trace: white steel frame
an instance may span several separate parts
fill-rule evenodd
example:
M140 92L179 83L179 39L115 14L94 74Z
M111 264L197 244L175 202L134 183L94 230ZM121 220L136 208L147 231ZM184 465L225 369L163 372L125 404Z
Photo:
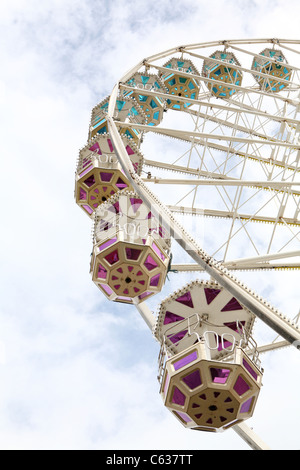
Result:
M200 107L198 111L188 109L184 112L190 114L195 123L195 131L133 124L140 130L169 136L181 140L191 142L192 146L202 145L205 153L212 149L227 152L226 166L232 155L243 156L241 166L249 159L259 162L265 174L265 179L244 179L244 168L237 179L224 171L211 171L205 167L203 158L198 168L178 164L178 159L172 164L145 159L145 166L184 173L186 178L172 179L153 177L150 171L144 179L135 173L117 128L114 113L117 98L119 91L132 89L124 83L136 72L145 67L153 67L160 71L170 70L156 64L156 61L179 53L199 58L207 58L204 54L192 52L204 50L210 47L230 49L255 57L260 55L250 50L248 46L257 45L272 46L299 54L300 50L296 50L293 46L299 47L300 41L272 39L222 41L195 44L177 47L152 56L140 62L126 73L114 87L110 97L107 117L109 132L118 158L127 177L131 184L151 210L163 223L178 243L194 260L195 264L172 264L171 269L175 271L203 271L207 273L281 337L281 341L276 342L260 347L260 351L264 352L292 345L300 350L300 331L297 325L298 318L293 322L280 313L233 275L234 270L300 269L300 250L271 252L271 242L267 253L241 259L216 261L213 254L207 254L184 228L174 215L177 212L239 220L245 230L248 223L253 221L273 224L273 237L276 227L281 224L291 232L291 240L299 239L300 211L300 181L295 179L299 170L300 146L299 138L300 122L296 116L300 108L299 93L297 98L286 93L273 95L254 86L232 86L237 92L232 98L212 104L207 97L208 93L203 92L197 100L187 100ZM192 186L196 196L197 188L202 185L209 185L226 190L228 186L237 187L236 199L229 210L199 209L193 206L165 205L151 190L148 183ZM254 213L239 213L239 192L243 187L254 188L258 191L269 191L279 208L277 215L271 217ZM253 449L269 449L248 426L243 423L232 427ZM198 119L207 117L209 109L213 111L206 120L216 125L216 129L223 130L222 125L233 131L232 136L223 133L203 132L198 127ZM155 322L154 315L146 303L144 302L135 306L152 332ZM290 91L299 90L299 76L300 68L287 64L294 74L289 86ZM294 202L295 208L294 217L285 217L284 213L288 198ZM272 100L274 95L273 112L260 110L262 99ZM277 137L269 135L268 126L270 121L280 126L280 131ZM181 75L194 78L201 82L218 82L201 76L183 72ZM221 117L223 112L235 117L234 123ZM244 73L253 74L250 69L240 66L235 67ZM266 147L269 149L269 158L261 154ZM130 126L130 123L117 122L118 126ZM147 94L159 95L156 91L147 90ZM250 130L246 136L239 135L247 130L250 125ZM175 97L180 101L187 101L186 97ZM170 98L169 94L160 94L162 98ZM234 237L233 224L229 237ZM266 74L254 72L266 78ZM251 127L248 118L253 120ZM290 106L297 111L292 112Z

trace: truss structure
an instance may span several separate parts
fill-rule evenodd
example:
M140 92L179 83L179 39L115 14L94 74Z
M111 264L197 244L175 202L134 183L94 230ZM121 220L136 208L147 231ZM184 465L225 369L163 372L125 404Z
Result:
M107 112L108 129L119 163L133 188L172 235L176 245L186 254L186 261L176 260L176 249L169 271L190 273L205 272L279 335L280 340L257 348L262 352L292 345L300 350L300 334L297 315L293 320L284 315L238 278L245 271L276 272L280 270L293 271L298 275L300 266L300 142L299 138L300 122L300 41L277 39L259 39L255 40L230 40L187 45L168 50L144 59L126 73L115 86L110 97ZM163 77L173 69L166 65L166 59L175 58L192 62L201 73L183 69L179 71L182 79L193 79L199 88L197 96L193 97L178 93L176 97L177 109L168 110L171 95L163 89L147 88L147 96L166 104L162 123L157 125L118 120L114 113L119 94L137 91L128 81L136 72L153 73ZM142 175L135 172L119 132L122 128L137 130L141 136L140 144L145 156ZM244 423L233 428L253 449L264 449L268 448ZM145 301L135 306L153 332L155 320L152 310ZM192 234L188 229L185 220L191 216L198 218ZM237 62L224 63L224 58L230 55L238 58ZM225 84L220 69L230 77ZM219 70L219 79L211 73ZM234 74L230 75L230 67L234 67ZM260 62L265 54L268 60Z

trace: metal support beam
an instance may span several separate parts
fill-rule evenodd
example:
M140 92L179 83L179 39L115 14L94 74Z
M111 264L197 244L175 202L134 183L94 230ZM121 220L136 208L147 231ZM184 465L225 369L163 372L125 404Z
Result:
M188 168L180 165L170 164L163 162L159 162L151 160L145 159L143 164L150 167L157 168L174 172L178 172L201 177L209 179L214 182L213 186L219 185L218 180L220 181L224 180L224 183L219 183L225 185L226 185L226 181L230 180L231 181L230 185L234 186L235 181L237 186L241 185L239 179L224 175L220 173L212 172L198 169L194 168ZM142 180L146 182L151 182L164 181L164 179L154 177L153 178L151 174ZM300 191L296 191L292 189L289 189L289 194L292 194L296 196L300 196ZM270 184L271 180L265 183L265 187L261 188L269 190L268 184ZM186 180L188 185L193 180ZM281 184L285 185L286 182L279 182ZM290 182L291 186L293 186L294 182ZM274 181L277 185L278 182ZM174 181L172 178L170 181ZM299 185L300 183L296 183Z
M179 165L173 164L169 164L165 162L158 162L153 160L145 159L143 164L146 166L157 168L170 171L184 173L194 175L210 178L221 179L221 180L225 179L234 179L230 177L220 173L207 171L194 168L189 168Z
M290 344L286 341L278 341L280 342L275 342L271 343L261 346L257 347L257 351L260 355L261 354L283 348L290 346ZM251 351L250 352L251 354Z
M270 327L285 340L260 347L261 352L287 346L292 344L300 350L300 330L246 287L227 270L225 264L218 263L213 258L203 251L173 216L172 212L161 203L134 171L131 163L116 127L113 117L120 82L114 88L109 101L108 118L108 129L119 161L126 175L133 187L137 191L154 214L159 217L170 231L172 236L178 243L193 259L198 267L206 272ZM216 46L220 47L241 46L249 44L264 44L268 42L272 44L279 44L278 40L255 39L257 40L240 40L211 42L187 45L171 49L152 56L131 69L120 81L124 83L132 74L143 66L153 66L153 62L176 53L188 53L192 50ZM297 171L297 166L287 165L284 161L262 158L258 155L251 155L247 152L237 151L231 148L231 143L223 146L210 141L210 139L217 139L221 136L206 136L200 134L182 133L180 136L177 130L175 137L211 148L223 151L243 157L254 159L266 164L274 165ZM253 109L245 104L237 102L235 107L231 108L223 104L216 104L214 108L237 113L247 113L267 119L272 119L278 122L299 125L299 121L281 116L272 116L267 113ZM240 423L232 428L253 450L269 450L268 446L244 423ZM135 306L148 326L152 331L155 321L154 316L145 302ZM265 137L252 132L252 138L240 142L248 145L252 143L264 145L288 147L287 143L272 139L255 141L254 137ZM209 107L211 103L194 100L189 100L198 105ZM258 261L253 259L252 264L269 264L270 260L266 259ZM280 44L300 44L300 41L281 40ZM200 175L197 169L186 169L185 173ZM249 92L249 90L232 84L232 87L239 91ZM211 178L226 179L223 175L216 176L205 174ZM141 130L156 132L153 128L146 126ZM201 77L202 81L216 83L216 81ZM251 93L266 94L261 91L251 89ZM284 98L285 101L297 105L298 101L294 101ZM244 268L248 265L246 261L239 264ZM290 146L291 150L300 148L299 146ZM166 135L173 135L168 134L169 130L165 130ZM188 74L189 79L192 74ZM256 150L252 153L256 154Z
M203 186L207 185L216 186L237 186L254 187L279 190L285 188L291 188L292 186L296 186L300 187L300 182L276 181L262 181L254 180L250 181L233 179L228 179L224 180L218 179L183 179L167 178L152 177L148 178L144 178L143 181L158 184L163 184L186 185ZM297 195L300 195L300 192L297 192Z
M137 304L135 305L138 311L145 322L150 329L152 331L155 325L155 318L152 312L146 303L147 302L141 302L143 303Z
M300 124L300 120L291 118L288 116L283 116L272 114L249 107L242 108L238 107L230 106L223 104L213 103L213 105L208 101L204 101L183 97L185 96L176 96L176 101L185 102L191 103L191 104L205 107L209 109L214 108L214 109L223 110L227 112L240 114L243 113L249 114L267 119L274 120L280 122L285 122L291 124L298 125ZM157 96L163 99L170 99L172 95L164 93L158 91L144 90L147 91L147 95ZM126 90L130 91L137 90L141 91L143 89L136 89L130 86L120 82L120 88ZM240 106L242 104L236 101L236 106ZM128 78L126 77L122 79L124 80Z
M248 73L252 75L254 74L262 78L270 79L270 75L259 71L250 69L239 65L235 63L231 64L223 60L205 56L200 54L196 54L191 52L189 52L190 55L204 60L208 60L212 63L219 65L228 66L240 71ZM277 65L285 65L285 64L275 59L268 57L268 61ZM287 81L283 78L277 78L276 76L276 80L286 85ZM293 66L289 67L294 70L300 70L299 68ZM288 82L289 85L299 86L296 83ZM167 69L171 72L177 70L171 69ZM257 56L261 58L258 54Z
M232 44L230 47L233 49L243 53L245 53L252 56L252 57L261 58L261 55L244 49L242 49ZM296 71L299 71L300 69L300 68L295 66L291 64L287 64L290 68ZM276 65L276 61L278 64L278 61L274 60L276 59L268 58L268 60L270 59L270 63L271 61L274 62ZM280 65L282 65L281 63Z

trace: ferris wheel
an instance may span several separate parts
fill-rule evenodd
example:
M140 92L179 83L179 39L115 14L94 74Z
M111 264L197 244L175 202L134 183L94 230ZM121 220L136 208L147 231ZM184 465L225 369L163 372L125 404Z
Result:
M300 163L299 119L300 105L300 41L273 39L253 40L230 40L179 46L144 59L126 73L115 86L110 96L104 98L92 111L87 144L80 150L76 173L75 198L78 205L93 220L93 250L90 269L93 281L108 300L135 306L161 346L159 357L159 388L163 403L180 423L188 429L217 432L232 428L254 448L265 448L263 444L244 423L253 414L263 380L260 353L292 345L300 350L300 333L298 317L288 318L243 281L245 271L275 275L282 270L298 274L300 266ZM253 335L253 325L257 317L281 337L280 341L258 347ZM185 279L184 284L166 293L166 280L169 273ZM149 304L162 296L154 315Z

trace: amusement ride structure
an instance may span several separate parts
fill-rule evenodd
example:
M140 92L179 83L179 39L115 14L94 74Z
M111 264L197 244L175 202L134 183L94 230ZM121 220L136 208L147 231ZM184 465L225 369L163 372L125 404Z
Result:
M75 201L93 222L93 249L90 268L93 281L106 299L136 307L160 345L158 364L159 389L164 405L185 428L216 433L232 428L254 449L267 449L266 445L244 422L253 415L264 377L259 354L289 346L300 348L298 317L288 318L243 282L243 272L252 271L274 276L281 270L292 271L297 275L300 267L299 229L300 223L300 143L299 139L300 121L300 41L274 39L230 40L180 46L144 59L125 74L114 87L110 96L102 100L92 111L87 144L80 150L76 172ZM257 317L281 339L259 347L253 337L253 327ZM185 283L171 293L164 293L168 276L184 276ZM162 297L155 315L149 305L155 296Z

